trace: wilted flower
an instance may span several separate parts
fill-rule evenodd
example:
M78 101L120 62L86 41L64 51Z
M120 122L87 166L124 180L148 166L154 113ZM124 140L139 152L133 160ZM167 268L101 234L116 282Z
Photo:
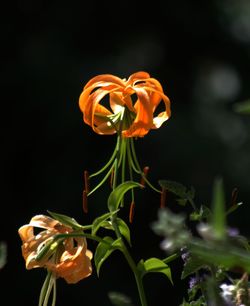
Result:
M159 128L170 116L170 103L169 99L164 93L161 85L157 80L153 78L146 72L141 71L133 74L126 80L110 74L104 74L93 77L85 86L79 100L79 105L84 117L84 122L92 127L95 132L99 134L113 134L117 132L122 132L123 137L142 137L147 134L149 130ZM155 114L161 101L164 103L164 111ZM108 101L104 101L105 96L109 96ZM108 106L101 105L101 102Z
M91 261L92 257L92 252L87 249L87 243L85 237L71 237L56 239L54 239L57 234L65 234L73 232L72 228L64 225L58 221L45 215L37 215L30 220L30 223L19 228L18 232L23 243L22 248L22 254L26 262L26 268L29 269L41 267L45 268L52 272L57 277L62 277L69 283L75 283L89 276L92 271ZM36 234L34 232L35 228L45 229Z

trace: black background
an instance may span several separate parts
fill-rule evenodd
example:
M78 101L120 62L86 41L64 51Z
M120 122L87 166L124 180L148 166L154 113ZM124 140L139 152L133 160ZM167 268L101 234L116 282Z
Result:
M111 73L123 78L137 71L144 70L160 81L172 104L172 117L158 130L152 131L145 137L136 141L138 155L142 165L150 166L150 178L156 185L159 178L173 180L196 188L196 203L210 205L212 182L217 175L223 176L228 204L233 187L239 188L239 200L245 204L229 221L232 226L238 226L243 234L249 236L249 171L250 167L249 150L249 117L234 112L234 104L250 97L249 81L250 59L250 1L211 0L207 1L168 1L146 3L142 2L46 1L21 1L9 2L1 10L1 132L1 209L1 239L7 243L8 251L7 263L1 271L1 300L6 299L8 305L36 305L45 272L39 269L26 271L20 248L21 242L17 233L18 228L29 221L32 216L45 213L49 210L69 215L86 225L105 210L108 188L103 187L90 201L89 215L85 215L82 210L83 170L88 169L91 173L102 166L112 152L116 137L98 136L87 126L83 124L82 115L78 107L78 99L84 85L93 76L104 73ZM58 280L58 305L110 305L107 293L111 291L120 291L131 297L135 305L139 305L134 279L123 258L117 251L103 265L99 279L94 271L93 276L73 286L66 286L64 280ZM142 193L138 193L134 222L131 226L134 259L165 256L159 245L161 238L153 234L149 224L157 218L159 200L153 191L147 189ZM186 286L185 281L180 281L181 261L172 263L174 286L161 275L149 275L144 279L149 306L180 305ZM170 198L167 205L174 210L179 210L174 199ZM126 221L128 211L125 207L123 214ZM91 241L88 247L93 250L95 246Z

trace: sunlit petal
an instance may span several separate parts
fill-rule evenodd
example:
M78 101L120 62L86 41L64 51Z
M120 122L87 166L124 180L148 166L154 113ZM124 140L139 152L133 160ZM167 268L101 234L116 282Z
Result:
M86 84L79 100L80 108L84 116L84 122L92 127L95 132L99 134L105 134L109 135L121 131L124 137L142 137L148 133L150 129L155 129L160 127L171 115L169 98L164 94L163 89L159 81L151 77L147 72L139 71L129 76L128 80L119 78L109 74L105 74L94 77ZM100 104L104 101L105 96L109 96L109 107ZM165 110L159 113L157 110L160 103L164 103ZM129 121L127 116L123 116L124 112L129 113ZM137 96L137 100L134 101L135 96ZM125 124L121 121L126 120ZM114 115L120 114L119 117Z
M151 128L153 124L153 115L152 106L150 103L149 97L146 91L142 88L136 88L135 90L138 97L138 101L136 102L135 107L137 114L135 119L130 128L124 131L123 132L123 136L126 137L143 137Z
M134 83L138 81L144 81L146 79L150 78L150 75L146 72L142 71L138 71L140 72L137 72L133 74L129 77L127 82L126 83L134 86Z
M62 277L69 283L75 283L84 278L88 277L92 271L91 261L92 257L92 253L87 248L87 242L85 238L66 238L58 244L53 240L56 235L62 233L73 232L72 228L65 226L58 221L43 215L37 215L31 219L30 223L20 227L18 231L23 243L22 248L22 252L26 265L26 269L39 268L45 268L54 273L58 277ZM42 250L46 250L47 245L49 246L48 250L41 259L37 260L37 256L38 256ZM34 234L34 229L35 227L42 229L39 234ZM56 250L60 244L60 251ZM53 248L50 247L54 244Z
M125 85L125 82L121 79L120 78L110 74L102 74L97 76L96 76L89 80L86 84L84 88L85 89L94 84L101 83L105 83L103 82L110 84L118 85L122 87L126 86Z

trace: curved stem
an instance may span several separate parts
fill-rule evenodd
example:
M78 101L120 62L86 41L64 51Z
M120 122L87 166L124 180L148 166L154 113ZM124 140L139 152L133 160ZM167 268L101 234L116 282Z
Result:
M175 253L171 255L166 258L165 257L162 261L167 264L167 263L171 262L181 256L179 255L181 254Z
M69 238L72 237L72 238L79 237L85 237L89 239L94 240L98 242L100 242L110 245L110 243L103 239L97 236L91 234L83 233L69 233L65 234L58 234L54 236L54 240L65 238Z
M134 168L137 168L137 171L135 169L133 169L137 172L141 175L146 183L155 191L159 193L161 193L161 191L153 186L146 177L141 169L140 165L137 158L134 146L134 142L132 137L130 140L131 153L132 157L131 159L132 161L132 167L134 162Z
M122 250L125 257L132 271L133 271L136 282L139 295L141 303L142 306L147 306L147 302L143 285L142 280L142 278L139 272L135 263L127 249L125 245L123 244L122 244ZM124 249L123 246L123 245L124 245Z
M119 145L118 142L117 142L114 150L111 157L105 166L98 171L90 175L89 178L91 178L100 174L108 168L114 160L116 156L117 152L117 146Z
M141 303L141 306L147 306L147 303L144 289L142 281L142 277L138 269L125 244L119 228L118 226L117 219L117 213L113 215L112 215L111 219L112 225L116 234L117 238L120 238L121 244L121 250L130 267L134 274ZM120 154L123 155L123 159L126 156L124 150L125 152L123 145L127 145L128 144L123 142L126 140L122 139L122 135L118 135L118 142L121 145L117 147L117 155L116 159L114 163L114 178L117 178L118 171L119 167L119 164ZM113 181L113 189L117 188L116 187L117 180L115 179Z
M89 196L93 193L107 180L111 173L113 169L114 165L112 165L107 173L98 185L90 191L87 195ZM115 159L115 161L114 164L116 161Z
M147 306L147 302L143 285L142 281L142 277L138 270L136 265L127 248L125 244L123 239L116 221L116 215L113 215L111 219L111 221L117 237L121 239L121 249L120 249L124 255L132 271L133 271L136 282L139 295L141 304L141 306Z

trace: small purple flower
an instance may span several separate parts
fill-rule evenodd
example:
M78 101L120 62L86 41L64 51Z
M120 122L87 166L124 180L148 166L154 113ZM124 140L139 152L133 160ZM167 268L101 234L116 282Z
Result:
M195 276L196 277L191 277L189 281L189 288L191 289L200 282L200 278Z
M231 237L237 237L239 234L239 230L236 228L229 228L228 227L227 232L230 238Z

